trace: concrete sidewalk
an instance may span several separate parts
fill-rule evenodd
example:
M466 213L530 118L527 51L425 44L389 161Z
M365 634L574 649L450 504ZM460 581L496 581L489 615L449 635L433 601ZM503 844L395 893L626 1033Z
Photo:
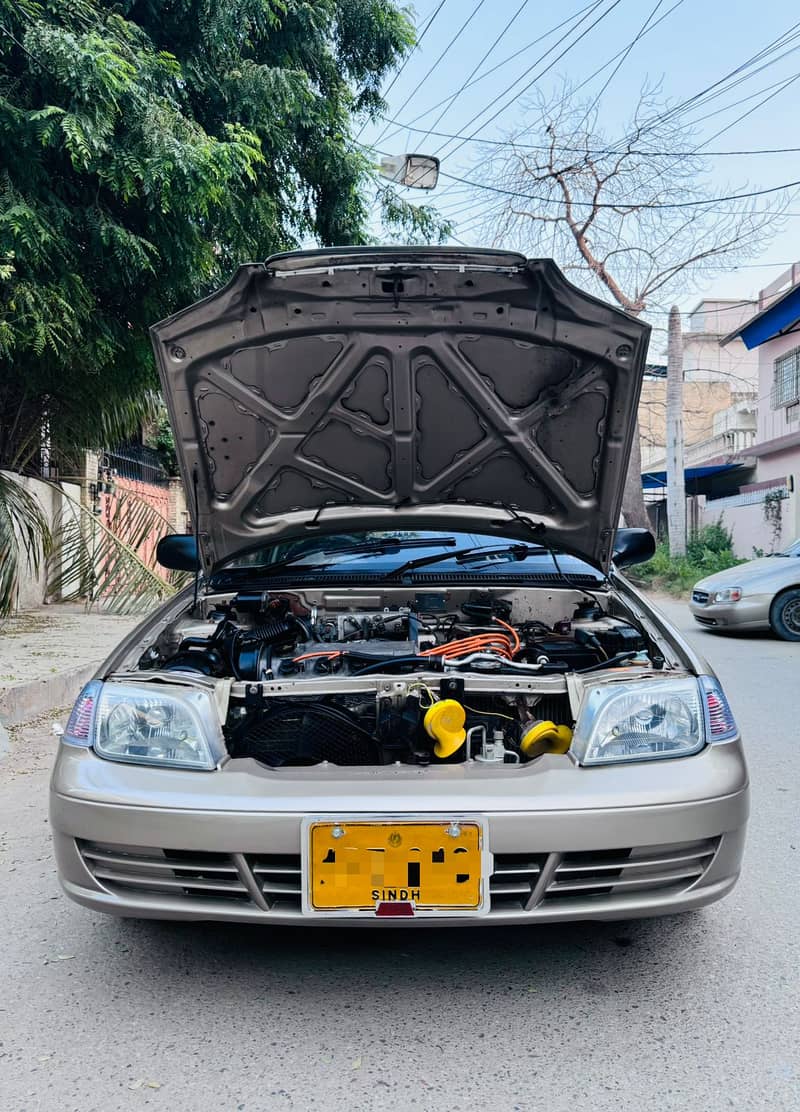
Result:
M56 604L24 612L7 619L0 619L0 724L7 726L26 722L39 715L70 703L98 666L125 634L141 622L141 616L120 616L94 611L87 613L82 604Z

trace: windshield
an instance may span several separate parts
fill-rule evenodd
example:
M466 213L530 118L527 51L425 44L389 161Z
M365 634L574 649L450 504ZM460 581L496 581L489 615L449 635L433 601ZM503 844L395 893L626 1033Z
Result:
M786 556L800 556L800 538L799 538L785 550L782 554Z
M300 538L253 550L226 563L217 574L235 573L256 578L291 572L293 578L320 573L364 575L388 577L395 573L429 570L444 573L458 571L478 575L501 571L517 575L538 574L590 577L597 582L602 582L602 576L589 565L570 555L557 552L555 562L550 550L533 541L527 542L501 536L438 531L407 531L385 532L356 530L343 534Z

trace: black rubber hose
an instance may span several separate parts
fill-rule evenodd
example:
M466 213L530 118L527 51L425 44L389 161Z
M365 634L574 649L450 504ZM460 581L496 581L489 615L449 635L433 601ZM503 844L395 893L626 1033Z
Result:
M628 651L586 667L579 669L575 671L582 674L599 670L628 660L638 655L637 651Z
M293 631L293 623L283 619L272 619L251 628L239 631L242 640L268 642L274 643L289 636Z
M289 615L290 619L299 627L303 635L303 640L308 641L314 640L314 635L310 625L306 620L296 615Z
M388 670L395 665L400 664L408 664L412 663L419 664L423 663L429 667L435 662L432 657L421 657L415 656L413 657L399 657L371 664L352 673L355 676L362 675L368 672L379 670ZM441 663L437 661L434 663Z

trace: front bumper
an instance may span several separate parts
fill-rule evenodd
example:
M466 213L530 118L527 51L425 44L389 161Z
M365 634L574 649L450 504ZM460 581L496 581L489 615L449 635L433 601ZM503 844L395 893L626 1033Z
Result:
M769 612L771 603L774 596L770 594L744 595L738 602L716 603L707 603L703 604L690 600L689 607L693 616L698 623L708 628L742 630L756 630L769 628Z
M747 771L739 742L709 747L694 757L620 767L580 769L564 757L548 756L523 769L493 769L456 765L424 770L407 767L268 770L249 760L231 761L217 773L196 773L129 766L100 760L91 752L61 746L52 780L51 819L60 879L69 897L94 910L135 917L319 925L465 925L643 917L688 910L720 899L734 886L740 870L748 808ZM313 815L427 815L480 814L487 817L493 865L488 916L376 920L331 915L304 917L301 910L301 826L304 816Z

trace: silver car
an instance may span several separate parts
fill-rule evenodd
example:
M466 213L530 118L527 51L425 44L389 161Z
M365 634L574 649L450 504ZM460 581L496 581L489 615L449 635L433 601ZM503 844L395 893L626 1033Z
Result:
M648 326L570 286L553 263L490 250L357 248L287 254L241 268L221 292L153 327L153 341L197 533L161 542L162 565L196 571L195 583L142 623L111 655L77 700L60 743L52 780L51 815L60 879L68 895L92 910L130 916L314 925L482 925L651 916L696 908L725 896L739 876L748 810L748 777L737 725L715 675L619 571L654 551L649 533L616 527L648 341Z
M747 631L770 630L785 640L800 641L800 539L781 553L753 560L705 578L696 584L691 594L690 609L696 621L707 628L718 631Z

